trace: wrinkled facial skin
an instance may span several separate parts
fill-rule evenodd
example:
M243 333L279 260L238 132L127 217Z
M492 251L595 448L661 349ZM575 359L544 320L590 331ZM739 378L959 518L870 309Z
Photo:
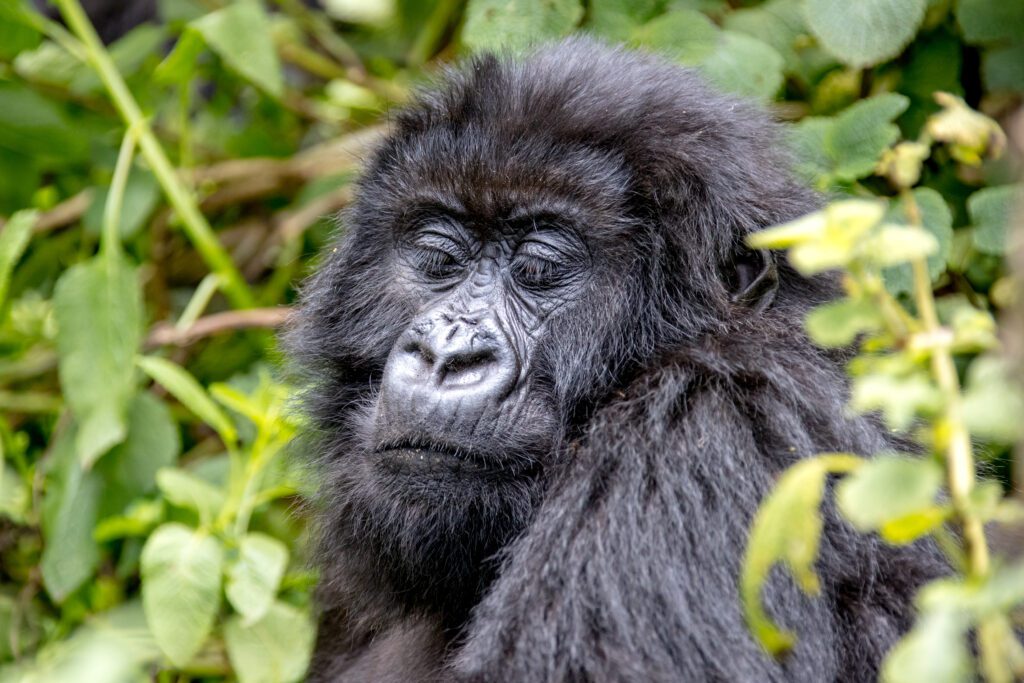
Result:
M550 451L554 408L533 383L534 351L546 333L551 317L580 298L590 275L590 255L582 239L573 227L550 216L514 215L493 226L476 226L471 220L434 211L417 217L400 231L395 251L395 276L409 300L421 301L415 318L395 344L385 366L375 415L373 438L382 468L426 477L433 471L460 473L467 477L490 473L511 476L534 476L540 464L528 456Z

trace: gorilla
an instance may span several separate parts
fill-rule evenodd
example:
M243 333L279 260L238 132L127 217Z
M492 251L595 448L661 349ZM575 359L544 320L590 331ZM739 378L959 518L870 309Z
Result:
M775 125L755 107L709 90L697 74L652 57L578 38L536 49L521 60L492 55L475 58L395 117L389 134L367 161L341 237L307 285L287 343L305 377L310 439L324 495L319 504L320 627L310 681L575 681L874 681L886 651L911 626L915 588L947 570L932 546L892 547L852 531L828 505L821 559L821 596L808 597L782 572L773 573L764 595L769 614L800 636L796 648L780 661L768 656L747 631L738 596L738 576L753 515L780 472L800 458L829 450L869 454L903 446L873 417L849 416L843 352L820 350L801 331L805 312L838 294L835 276L802 278L778 255L748 250L745 235L816 209L820 200L790 176Z

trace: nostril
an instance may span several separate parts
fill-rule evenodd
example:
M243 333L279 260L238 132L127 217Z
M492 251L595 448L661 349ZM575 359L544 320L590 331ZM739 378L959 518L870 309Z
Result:
M444 359L442 369L445 381L482 379L486 367L499 359L494 352L485 350L468 353L456 353Z
M435 355L423 343L416 341L410 341L403 348L404 352L415 357L428 366L432 366L436 359Z

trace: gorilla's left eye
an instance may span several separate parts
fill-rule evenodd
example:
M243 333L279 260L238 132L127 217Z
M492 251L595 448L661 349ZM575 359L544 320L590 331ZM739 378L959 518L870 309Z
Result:
M565 255L548 246L537 243L529 243L521 248L512 261L511 270L513 277L522 285L532 288L541 288L554 287L562 284L571 277L574 271L573 266L568 263Z

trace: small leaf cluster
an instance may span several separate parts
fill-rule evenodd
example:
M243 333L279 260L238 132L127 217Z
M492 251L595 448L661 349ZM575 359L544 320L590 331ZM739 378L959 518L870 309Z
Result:
M925 586L917 597L919 616L912 630L889 653L881 677L892 682L973 680L979 672L989 681L1012 681L1021 676L1024 648L1014 634L1014 616L1024 605L1024 563L990 554L985 525L1024 523L1024 504L1005 495L1000 482L975 477L975 438L1010 445L1023 437L1024 389L1012 382L991 313L961 295L936 297L932 287L944 273L952 239L951 211L940 194L930 187L915 187L930 156L944 147L956 162L971 167L1002 151L1005 139L997 124L947 93L936 94L941 110L927 119L917 140L899 140L899 130L892 130L849 180L871 172L887 179L897 196L893 199L858 197L837 199L815 214L752 234L747 241L754 248L785 250L790 263L806 277L833 270L841 272L845 297L813 309L806 318L806 333L819 345L832 348L855 346L859 352L848 364L851 381L850 408L857 413L879 415L891 430L913 438L921 453L824 454L802 461L787 471L762 506L752 529L741 587L750 628L768 650L779 655L793 647L796 636L775 626L760 604L760 594L772 565L783 564L807 593L818 593L815 569L823 524L821 506L831 476L842 477L834 489L834 506L858 532L878 535L886 544L903 545L929 536L945 551L957 574ZM1017 186L982 189L968 199L969 210L998 192L1008 204L998 209L1000 247ZM821 165L817 176L836 180L838 165ZM977 661L972 653L971 634L977 633ZM880 133L889 125L882 117L875 126ZM829 123L837 125L854 106Z

